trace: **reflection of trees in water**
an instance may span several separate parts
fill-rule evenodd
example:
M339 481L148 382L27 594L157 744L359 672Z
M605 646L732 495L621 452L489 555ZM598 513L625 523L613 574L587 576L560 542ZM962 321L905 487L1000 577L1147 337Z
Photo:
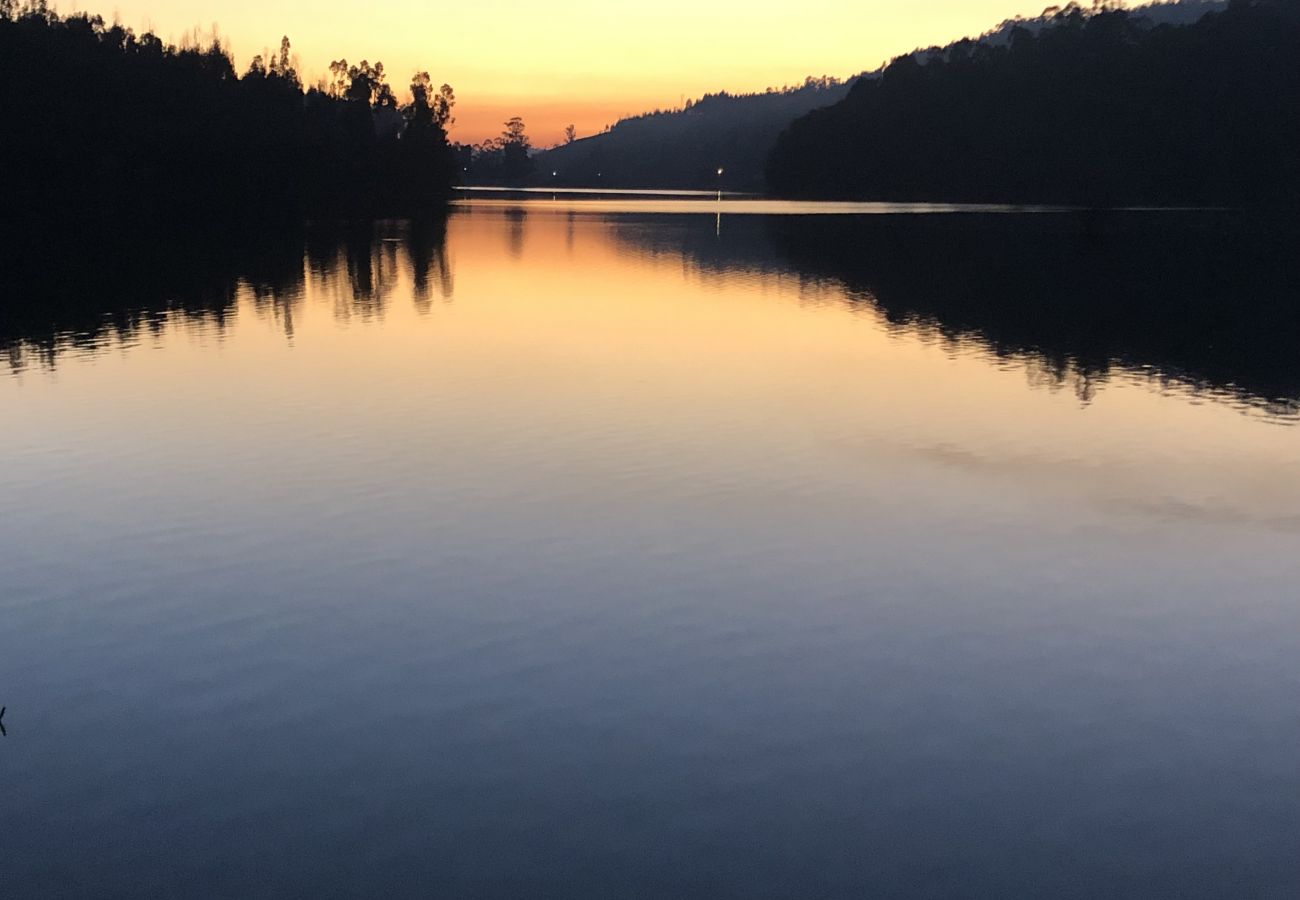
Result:
M318 224L309 229L307 243L308 266L313 275L313 291L331 298L335 318L340 321L348 321L355 317L365 321L383 318L388 300L396 283L398 267L394 247L387 244L378 226L374 223L367 221L342 224Z
M314 290L332 299L335 318L341 321L382 319L404 271L411 271L413 299L417 310L423 313L431 310L433 282L443 299L450 299L454 289L452 271L446 252L446 218L416 219L410 222L355 223L344 226L317 225L310 230L307 242L308 267L312 274Z
M413 293L417 310L423 314L429 312L432 305L431 282L436 282L439 296L444 300L451 300L455 289L452 270L446 250L447 220L443 217L431 220L414 220L408 226L406 245L413 277Z
M672 228L620 227L613 232L643 255L680 253L701 271L766 279L796 277L801 297L819 298L829 282L843 302L872 310L886 328L938 343L954 353L976 350L1024 366L1035 386L1072 389L1085 402L1116 375L1215 394L1283 416L1300 416L1300 265L1294 257L1295 226L1221 213L1082 213L1032 216L1002 215L728 217L719 236L710 217L682 217Z
M15 371L36 364L52 368L63 353L94 353L111 346L133 346L150 336L158 338L168 326L179 326L189 332L221 335L235 316L241 284L253 286L254 292L284 294L301 285L301 244L293 235L275 234L233 240L223 235L193 235L163 241L157 234L116 234L52 243L33 234L28 241L6 242L5 274L6 298L0 306L0 346Z
M507 224L507 252L511 258L518 259L522 256L524 244L527 213L523 208L513 208L506 211L505 216Z
M887 321L899 325L930 321L949 339L974 339L1000 358L1033 356L1059 381L1070 381L1082 399L1089 399L1115 372L1226 394L1281 415L1300 412L1300 364L1294 351L1300 330L1300 269L1287 249L1295 233L1277 223L1221 214L1157 213L971 217L943 216L853 220L840 224L818 221L801 228L774 221L773 237L784 254L803 270L833 276L851 288L870 291Z
M311 283L312 292L331 299L335 316L341 320L381 318L405 267L411 270L416 310L429 311L434 288L443 299L451 299L454 283L446 249L446 221L440 218L417 222L309 227L298 225L163 238L155 233L85 239L74 251L46 240L5 243L5 298L0 301L0 351L14 372L36 365L52 368L64 353L95 353L110 347L130 347L148 338L159 339L168 327L221 336L235 317L241 302L274 323L292 340Z
M756 289L772 289L795 294L801 307L843 303L845 286L831 277L801 271L780 254L772 241L761 215L697 215L619 216L608 220L607 233L638 259L681 269L683 277L694 278L712 289L723 289L747 282ZM854 312L867 312L870 307L850 306Z
M243 286L251 298L255 310L261 315L270 319L282 330L286 338L292 341L294 336L295 318L304 296L302 290L278 289L265 283L251 282L244 282Z
M346 270L350 301L350 312L363 320L382 319L397 278L396 246L391 242L349 229L345 245ZM341 308L336 304L336 316Z
M272 253L241 255L238 267L240 284L258 314L269 318L278 324L288 339L293 340L294 324L305 294L305 276L302 258L302 235L300 230L294 228L291 233L285 234Z

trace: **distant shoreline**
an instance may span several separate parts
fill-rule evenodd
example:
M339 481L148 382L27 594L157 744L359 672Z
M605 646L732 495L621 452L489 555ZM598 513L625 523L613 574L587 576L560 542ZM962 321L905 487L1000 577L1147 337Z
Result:
M803 200L773 197L758 193L677 189L610 189L595 187L524 187L475 185L454 187L452 205L498 205L562 198L572 205L598 207L619 201L646 201L646 212L714 212L801 215L855 215L997 214L1002 215L1031 214L1185 213L1226 213L1237 211L1232 207L1195 205L1191 206L1167 206L1145 205L1102 207L1055 204L974 203L935 201L879 201L812 199Z

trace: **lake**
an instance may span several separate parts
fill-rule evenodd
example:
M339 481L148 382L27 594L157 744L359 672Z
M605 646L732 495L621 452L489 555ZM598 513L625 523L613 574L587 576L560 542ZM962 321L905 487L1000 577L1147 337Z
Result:
M1300 283L1291 232L1216 211L1097 213L875 206L829 214L749 200L541 197L461 200L446 221L290 228L256 223L196 240L135 236L25 257L0 282L0 693L7 735L0 739L0 883L9 896L265 896L1296 897L1300 879Z

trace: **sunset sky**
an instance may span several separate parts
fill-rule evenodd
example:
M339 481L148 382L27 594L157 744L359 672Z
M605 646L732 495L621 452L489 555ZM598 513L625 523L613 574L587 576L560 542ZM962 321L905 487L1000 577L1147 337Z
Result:
M561 0L547 4L503 0L451 3L405 0L360 4L321 0L120 0L103 8L82 0L75 7L112 15L138 30L149 27L175 41L196 27L205 36L215 23L228 41L242 70L253 55L290 36L307 81L321 77L332 59L383 61L390 79L403 95L411 73L421 68L454 87L459 101L452 139L470 143L498 133L505 117L523 115L536 145L557 142L566 123L575 123L581 136L595 132L624 115L679 104L682 99L720 90L740 92L800 81L807 75L848 76L874 67L902 52L984 32L1012 15L1037 15L1048 0L821 0L800 4L767 0L661 0L653 4L599 0Z

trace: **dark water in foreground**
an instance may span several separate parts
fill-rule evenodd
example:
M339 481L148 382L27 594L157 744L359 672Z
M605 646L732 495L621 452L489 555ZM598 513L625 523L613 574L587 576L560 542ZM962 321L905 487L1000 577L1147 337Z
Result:
M1293 246L1269 228L1241 229L1214 216L861 216L686 215L545 202L466 204L443 224L252 232L221 242L84 253L6 276L0 312L0 628L0 889L8 896L1065 896L1294 897L1300 890L1300 312Z

